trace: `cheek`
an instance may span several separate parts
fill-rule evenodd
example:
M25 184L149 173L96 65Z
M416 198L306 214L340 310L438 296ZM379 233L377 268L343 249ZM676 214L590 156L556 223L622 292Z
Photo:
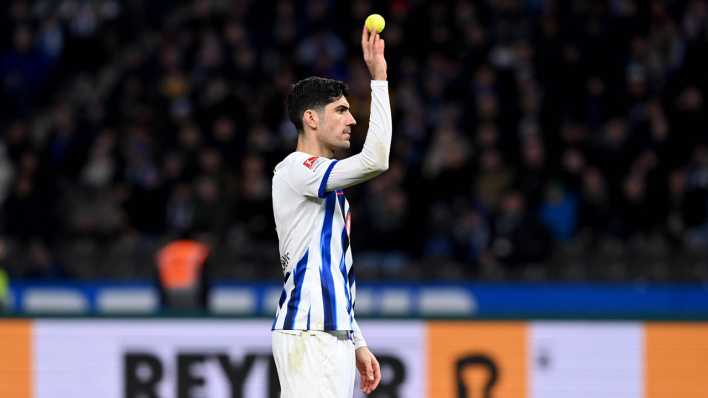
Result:
M342 121L342 118L333 118L328 121L327 126L327 131L332 135L338 135L343 128L344 125Z

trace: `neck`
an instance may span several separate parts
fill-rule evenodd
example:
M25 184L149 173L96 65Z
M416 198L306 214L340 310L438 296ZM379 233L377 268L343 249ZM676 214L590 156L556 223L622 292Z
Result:
M333 149L329 148L316 138L316 131L305 131L298 134L298 138L296 150L302 152L315 156L321 157L332 158L334 155Z

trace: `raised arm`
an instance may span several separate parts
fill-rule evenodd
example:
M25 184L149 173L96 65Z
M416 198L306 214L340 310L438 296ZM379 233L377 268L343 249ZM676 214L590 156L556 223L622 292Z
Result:
M332 169L326 184L327 191L346 188L366 181L382 173L388 169L392 132L392 120L388 89L387 74L387 63L384 55L385 43L378 33L369 31L364 27L362 31L362 37L361 42L364 60L372 78L371 85L372 92L369 125L366 139L361 152L338 162Z

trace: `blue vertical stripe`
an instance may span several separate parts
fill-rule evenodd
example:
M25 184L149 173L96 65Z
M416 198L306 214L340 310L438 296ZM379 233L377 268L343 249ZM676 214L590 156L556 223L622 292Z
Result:
M307 249L302 258L296 265L294 272L294 285L292 294L288 303L283 329L287 330L291 330L293 329L299 306L304 278L306 272L308 255L308 251Z
M326 196L325 217L322 229L320 242L321 248L321 270L320 274L324 314L324 330L337 330L336 313L336 300L334 284L331 268L331 246L332 224L336 199L336 192L331 192Z
M330 164L325 172L325 173L320 184L318 192L318 196L321 198L325 198L326 194L326 187L329 176L333 168L338 161L334 159Z
M342 281L345 291L345 297L347 301L347 313L351 312L351 299L349 290L347 273L345 260L346 256L346 252L344 252L341 257L339 268L342 275ZM342 239L345 239L345 233L343 230Z
M282 308L282 306L286 298L286 293L285 286L287 283L288 279L291 274L290 272L287 272L284 278L283 285L283 289L282 289L278 304L278 309L277 307L278 313ZM275 329L275 327L278 317L276 316L273 322L272 329Z
M290 275L291 275L290 272L287 272L284 278L283 285L284 286L282 290L281 295L279 299L278 309L280 309L282 306L286 298L286 294L285 285L286 285Z
M353 286L355 282L355 273L353 264L348 273L349 283L349 288L350 290L353 289Z
M343 240L342 238L343 246L343 252L346 256L346 252L349 246L349 241L348 236L346 233L347 216L344 213L344 207L345 197L340 198L340 205L342 209L342 214L344 219L344 223ZM348 271L347 275L349 284L349 290L351 291L355 282L355 277L353 264ZM346 246L344 245L345 239L344 241L344 236L346 236Z
M345 291L345 296L347 300L347 312L351 314L351 299L349 289L349 284L346 266L346 254L349 246L349 242L346 225L345 204L345 198L342 191L337 191L343 194L337 196L339 203L344 223L341 236L342 252L339 268L342 275L342 281Z
M354 310L356 305L356 301L355 296L354 298L352 294L352 300L350 314L350 318L353 322L354 314ZM354 291L354 284L350 285L350 290L353 291ZM353 266L350 270L350 275L353 270Z
M337 197L341 212L346 227L345 203L345 196L343 190L337 190L336 193L337 193Z

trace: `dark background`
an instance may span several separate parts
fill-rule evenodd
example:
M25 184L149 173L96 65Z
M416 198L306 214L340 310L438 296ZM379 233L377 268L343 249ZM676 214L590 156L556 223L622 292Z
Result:
M374 11L386 17L385 37L394 125L390 171L371 182L346 191L353 208L352 242L358 275L371 280L643 280L698 281L708 279L708 136L705 99L708 87L708 7L706 1L558 0L440 1L326 1L8 0L0 16L0 256L0 265L14 278L93 280L105 279L138 280L153 274L155 252L160 245L184 231L197 231L213 245L211 274L216 279L279 280L280 272L270 193L271 169L295 147L296 133L285 115L284 100L291 84L312 74L345 80L351 88L349 100L358 121L354 149L361 147L367 126L370 89L359 42L363 20Z

